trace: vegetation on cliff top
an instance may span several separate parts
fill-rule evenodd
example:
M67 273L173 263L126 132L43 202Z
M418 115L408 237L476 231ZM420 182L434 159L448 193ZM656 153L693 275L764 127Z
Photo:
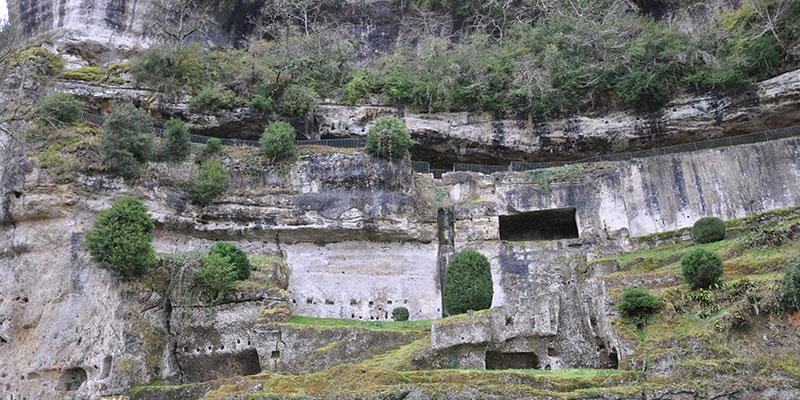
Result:
M686 90L714 90L740 88L794 66L793 50L800 42L800 3L775 0L742 3L737 9L712 11L705 23L653 18L630 10L624 3L612 1L539 3L518 1L508 3L419 1L405 13L403 28L391 53L359 69L357 42L334 24L333 10L319 0L302 4L266 2L262 10L263 19L241 49L213 48L206 51L197 46L156 46L132 65L131 73L139 81L162 90L175 91L185 90L196 95L225 95L225 101L208 105L212 108L228 108L249 103L266 105L288 115L303 115L313 107L313 99L338 97L345 103L354 104L375 94L391 103L428 111L456 110L518 112L544 117L585 111L615 103L647 110L663 106L671 97ZM445 26L451 12L462 14L462 24ZM515 18L508 18L508 10L514 10ZM684 29L684 24L694 24L691 30Z

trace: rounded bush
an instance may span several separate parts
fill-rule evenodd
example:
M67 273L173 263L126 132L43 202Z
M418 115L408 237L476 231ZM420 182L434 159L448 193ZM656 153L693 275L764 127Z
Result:
M372 89L372 88L365 74L363 72L355 75L342 89L342 101L346 104L352 106L356 104L360 100L367 97Z
M646 289L635 287L629 287L624 290L621 300L617 305L617 309L631 319L638 326L642 326L646 324L648 317L659 309L659 300Z
M199 298L203 299L211 304L215 304L224 298L225 294L234 289L238 280L238 273L235 265L231 262L230 258L218 253L211 253L204 258L203 266L194 273L193 278L199 289Z
M450 315L460 314L470 310L483 310L491 307L493 292L493 286L490 265L486 257L474 250L466 249L454 255L447 266L443 291L444 304L447 311Z
M102 211L94 222L93 228L86 234L86 241L88 249L92 257L101 267L118 271L125 275L136 275L144 273L155 261L155 254L151 246L153 236L154 222L148 214L148 210L138 198L127 197L118 201L109 209Z
M409 318L409 312L407 308L402 306L400 307L394 308L392 312L392 316L394 321L407 321Z
M226 190L228 183L228 170L217 160L212 158L203 162L200 167L197 175L186 192L193 203L202 207L207 206L213 199Z
M222 150L222 144L220 139L216 138L209 138L206 142L206 147L205 145L204 153L208 155L219 154Z
M277 121L269 125L265 130L259 141L263 154L272 160L289 159L294 153L295 129L289 124L281 121Z
M716 282L723 272L723 262L721 257L716 253L700 248L691 251L683 256L680 263L682 272L685 280L693 289L703 288L707 288Z
M227 257L234 266L237 272L238 279L243 280L249 278L252 267L245 252L233 244L224 242L217 242L210 249L209 254L218 254L222 256Z
M304 116L314 109L315 105L315 97L313 92L306 87L294 84L289 84L284 90L278 102L277 110L280 114L288 116Z
M796 256L785 268L783 282L783 293L784 301L787 307L792 310L796 310L800 309L800 256Z
M166 139L163 147L161 151L161 155L164 159L177 162L184 161L189 155L191 151L191 146L188 132L183 121L175 118L171 118L164 124L164 132Z
M273 99L259 94L254 94L248 102L247 105L248 107L259 111L263 113L271 112L273 109Z
M372 155L389 160L398 160L406 157L408 150L412 143L411 138L401 122L395 118L383 118L376 123L369 131L367 136L366 151Z
M101 161L106 170L124 177L129 178L137 176L145 163L151 160L153 153L153 124L146 112L128 103L118 107L113 108L104 123L100 137L100 151Z
M199 91L192 99L190 103L190 109L198 111L207 111L230 110L236 107L237 101L235 94L230 90L224 90L217 88L206 87Z
M39 115L46 119L62 123L71 124L77 120L82 108L81 102L76 99L72 94L60 92L47 95L41 102L39 106Z
M726 229L725 224L721 219L714 217L704 217L695 222L692 233L694 240L698 243L709 243L719 241L724 239Z

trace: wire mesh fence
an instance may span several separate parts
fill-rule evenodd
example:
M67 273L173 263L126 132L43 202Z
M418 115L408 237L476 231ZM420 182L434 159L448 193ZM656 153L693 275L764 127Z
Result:
M478 172L488 174L495 173L493 172L510 171L509 166L489 165L478 164L460 163L453 163L453 171L459 171Z
M417 173L430 173L431 168L429 163L424 161L415 161L411 161L413 171Z
M360 148L366 146L366 138L345 138L341 139L330 139L308 140L297 140L294 142L296 146L311 145L322 146L340 148Z

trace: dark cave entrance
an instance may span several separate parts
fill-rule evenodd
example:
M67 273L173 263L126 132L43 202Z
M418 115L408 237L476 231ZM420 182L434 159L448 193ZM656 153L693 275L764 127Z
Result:
M220 352L207 354L194 352L182 353L177 353L178 361L181 367L184 383L202 382L237 376L255 375L261 372L261 366L258 352L254 349L246 349L246 350L235 352Z
M562 209L556 209L542 210L511 215L499 216L499 231L501 240L516 241L551 240L579 238L576 217L576 208L564 208Z
M496 351L487 351L485 361L487 370L523 369L538 369L540 368L538 356L532 352L504 353Z

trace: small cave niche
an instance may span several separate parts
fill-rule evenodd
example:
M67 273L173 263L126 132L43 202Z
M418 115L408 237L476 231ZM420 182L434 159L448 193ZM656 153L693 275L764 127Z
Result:
M619 367L619 361L618 354L615 347L608 353L610 365L610 368L614 369L618 369Z
M103 363L101 372L100 379L104 379L108 377L110 375L112 367L112 363L113 359L111 355L107 355L103 360Z
M274 350L276 351L272 351L270 357L272 359L276 359L280 358L280 351L278 350Z
M485 361L487 370L523 369L538 369L540 368L538 356L532 352L503 353L498 351L487 351Z
M190 355L180 355L178 360L182 368L184 379L187 383L201 382L237 376L244 376L257 374L261 372L261 367L258 352L254 349L248 349L246 350L232 353L224 352L220 352L208 354ZM269 355L274 355L275 351Z
M576 208L565 208L561 209L551 209L528 212L512 215L499 216L499 231L501 240L514 241L527 241L550 240L567 239L579 237L576 219Z
M87 375L86 371L82 368L71 368L63 371L60 376L55 390L62 391L73 391L78 390L83 383L87 380Z

